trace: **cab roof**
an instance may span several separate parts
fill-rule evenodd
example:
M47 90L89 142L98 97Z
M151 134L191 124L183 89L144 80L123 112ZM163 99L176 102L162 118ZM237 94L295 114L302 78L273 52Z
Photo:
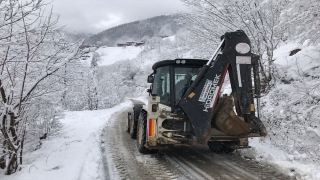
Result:
M153 70L155 71L157 68L165 66L169 66L184 67L193 66L197 66L201 67L208 62L208 60L202 59L177 59L173 60L164 60L156 62L152 67ZM184 60L185 62L186 63L180 63L183 62ZM179 63L176 62L181 62Z

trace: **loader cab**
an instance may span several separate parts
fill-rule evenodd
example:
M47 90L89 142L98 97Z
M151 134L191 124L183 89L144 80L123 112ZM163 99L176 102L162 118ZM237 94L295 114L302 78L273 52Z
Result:
M203 65L207 63L207 60L199 59L177 59L173 60L165 60L155 63L152 67L154 71L153 74L148 77L148 82L151 83L152 81L150 92L152 96L160 96L160 103L167 106L171 107L172 111L174 110L177 103L181 98L196 77L198 73L203 66Z

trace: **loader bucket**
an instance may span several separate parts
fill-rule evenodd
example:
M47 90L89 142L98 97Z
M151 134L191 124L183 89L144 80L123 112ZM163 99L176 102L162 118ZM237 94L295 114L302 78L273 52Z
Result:
M213 112L212 123L213 127L227 134L232 135L242 135L251 133L252 131L253 126L250 124L244 121L243 118L236 115L233 109L234 105L234 102L232 96L223 95L225 96L221 97L214 113Z

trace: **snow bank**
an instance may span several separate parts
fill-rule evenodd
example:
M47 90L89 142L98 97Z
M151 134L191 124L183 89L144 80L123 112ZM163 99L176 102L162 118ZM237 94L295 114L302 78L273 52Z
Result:
M272 165L282 172L291 176L293 176L301 180L313 180L320 179L319 165L316 163L312 163L309 161L305 161L307 154L301 154L297 151L293 154L286 153L285 151L278 148L274 146L270 139L267 138L262 140L258 138L253 138L249 140L251 148L249 149L244 149L239 152L244 158L248 159L252 159L262 164L268 165Z
M320 174L319 170L320 164L320 107L320 51L315 47L310 46L306 47L291 43L282 46L275 51L274 57L276 68L275 79L276 77L276 86L266 95L261 99L262 115L262 119L267 128L268 136L264 138L255 138L250 141L251 149L241 151L242 155L248 158L253 159L262 163L274 164L285 173L293 175L300 179L311 180L320 179ZM289 56L290 52L298 47L302 50L292 56Z
M55 137L51 137L41 143L43 143L41 148L25 155L22 170L10 176L6 176L0 175L0 180L89 180L104 179L104 175L102 171L102 161L100 149L100 137L101 131L108 121L112 118L115 113L120 111L131 105L131 101L127 101L113 108L104 110L88 111L65 112L65 117L60 121L64 126L60 133Z

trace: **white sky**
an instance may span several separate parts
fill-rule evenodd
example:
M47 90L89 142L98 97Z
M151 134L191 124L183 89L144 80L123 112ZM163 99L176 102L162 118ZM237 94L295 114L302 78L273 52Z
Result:
M160 15L165 15L169 14L183 11L187 10L187 9L180 0L44 0L44 2L53 2L45 8L48 13L53 6L54 17L60 15L60 19L58 25L66 25L66 30L70 31L92 33L97 33L112 27L122 24L152 17Z

